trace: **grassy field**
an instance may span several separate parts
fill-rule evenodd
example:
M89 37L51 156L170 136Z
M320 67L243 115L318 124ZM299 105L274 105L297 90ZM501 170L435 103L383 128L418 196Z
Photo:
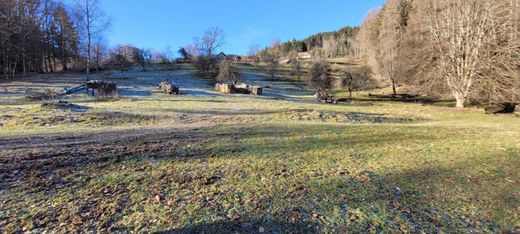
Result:
M358 101L333 105L317 103L310 98L312 92L286 83L271 83L266 97L219 95L211 92L211 84L178 70L171 75L188 87L187 95L169 96L152 92L156 81L164 78L164 73L128 73L129 78L120 81L129 93L115 99L97 100L81 94L71 96L66 100L78 106L58 109L24 99L21 92L24 81L0 83L9 89L0 98L0 232L72 232L81 231L198 233L204 231L211 233L372 232L427 232L520 232L520 118L516 115L486 115L479 109L456 110L446 106L377 101L362 94ZM79 74L45 78L57 81L51 86L61 87L82 79ZM263 83L262 79L249 74L252 82ZM148 95L135 95L131 89L141 90ZM277 91L280 97L268 94Z

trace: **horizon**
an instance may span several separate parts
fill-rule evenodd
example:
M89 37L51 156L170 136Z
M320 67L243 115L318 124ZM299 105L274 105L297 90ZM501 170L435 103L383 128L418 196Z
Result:
M238 0L230 0L216 6L206 7L206 1L201 0L193 1L168 1L164 0L148 1L131 0L122 5L117 1L101 1L102 8L111 21L111 26L105 35L107 41L110 47L122 44L131 44L137 47L151 49L155 51L163 51L168 47L174 51L183 46L193 43L193 38L202 35L208 28L216 26L222 29L226 35L221 51L228 54L246 54L252 45L260 45L263 49L278 39L283 42L294 39L300 40L317 33L334 31L347 26L359 26L367 12L382 5L384 1L380 0L373 0L358 2L333 0L321 1L317 5L310 0L298 1L292 0L280 3L273 0L258 2L242 2ZM315 12L301 18L301 12ZM239 16L234 15L233 12L246 12Z

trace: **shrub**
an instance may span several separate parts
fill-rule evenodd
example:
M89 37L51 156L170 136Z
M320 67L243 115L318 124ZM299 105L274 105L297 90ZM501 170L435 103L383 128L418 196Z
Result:
M333 78L328 73L330 69L330 64L324 61L319 61L315 63L311 66L310 73L311 76L309 81L311 86L317 89L325 90L331 87L332 85Z

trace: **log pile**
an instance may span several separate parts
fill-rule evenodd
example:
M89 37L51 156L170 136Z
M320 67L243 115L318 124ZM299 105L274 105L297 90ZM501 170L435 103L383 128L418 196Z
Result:
M180 95L180 90L178 86L170 82L166 81L160 83L159 88L161 91L162 92L163 92L170 95Z
M223 83L217 83L215 86L215 90L219 92L228 94L232 94L236 93L235 85L231 84Z
M326 103L337 104L337 100L334 97L334 96L329 95L326 91L322 90L317 90L315 94L315 98L319 101L323 103Z
M253 86L243 83L234 84L222 83L217 83L215 86L215 90L221 92L221 93L232 94L238 93L241 94L245 94L262 95L263 91L262 87L257 86Z

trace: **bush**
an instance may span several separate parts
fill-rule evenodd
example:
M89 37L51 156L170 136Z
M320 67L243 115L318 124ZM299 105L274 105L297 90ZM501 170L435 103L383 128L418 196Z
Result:
M237 67L232 64L231 62L227 60L223 60L220 64L219 69L219 73L217 77L217 80L223 82L231 82L234 84L238 83L237 82L242 80L242 78L239 72Z
M324 61L319 61L315 63L311 66L310 73L311 76L309 81L311 86L317 89L325 90L331 87L332 85L333 78L328 73L330 69L330 64Z
M349 91L349 96L352 97L352 92L355 91L357 92L367 90L378 88L377 81L372 78L372 74L371 70L367 67L361 67L363 68L351 69L346 69L341 71L341 77L339 82L339 86L345 88Z

